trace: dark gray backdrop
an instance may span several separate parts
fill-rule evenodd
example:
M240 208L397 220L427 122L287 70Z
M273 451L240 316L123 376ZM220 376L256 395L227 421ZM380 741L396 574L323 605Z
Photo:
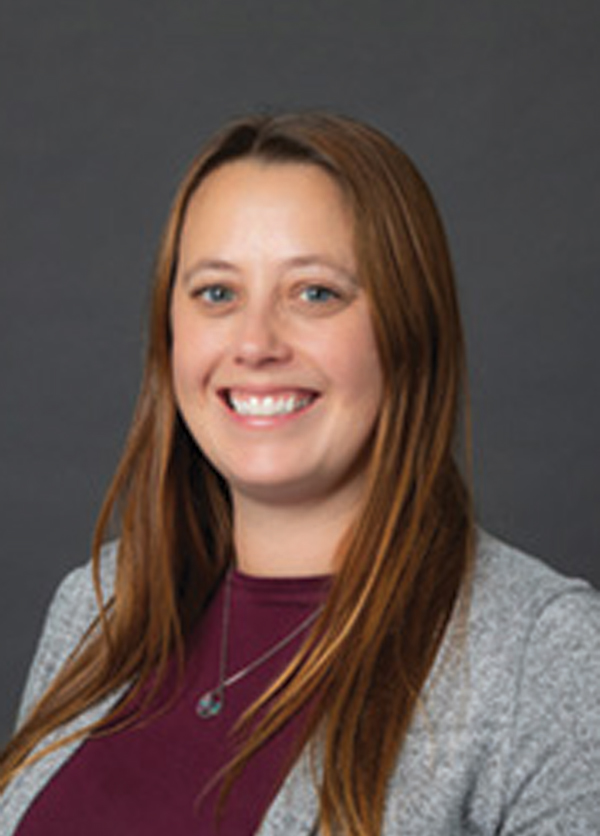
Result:
M597 2L534 0L298 0L21 0L3 3L0 13L1 412L0 737L6 736L49 595L66 569L86 559L95 513L119 453L137 387L148 276L155 244L175 182L200 141L225 119L252 108L329 107L370 120L392 134L413 156L430 182L445 215L454 253L468 336L474 412L477 501L484 525L572 574L584 574L600 585L600 522L597 504L599 397L600 131L598 112L600 8Z

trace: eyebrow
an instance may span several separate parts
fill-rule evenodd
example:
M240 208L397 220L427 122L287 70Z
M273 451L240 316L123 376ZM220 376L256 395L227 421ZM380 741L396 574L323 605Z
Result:
M283 260L281 264L283 270L317 267L324 267L354 285L359 285L357 277L354 273L343 266L336 260L323 255L313 254L294 256ZM213 258L201 258L184 271L182 278L183 283L187 284L196 274L204 272L221 273L241 273L240 269L233 263L223 259Z
M239 272L235 265L225 260L217 259L199 259L183 272L182 281L186 285L197 273L208 272Z
M358 284L357 276L334 259L323 255L310 255L297 256L287 259L283 262L286 269L290 269L308 267L324 267L339 275L354 284Z

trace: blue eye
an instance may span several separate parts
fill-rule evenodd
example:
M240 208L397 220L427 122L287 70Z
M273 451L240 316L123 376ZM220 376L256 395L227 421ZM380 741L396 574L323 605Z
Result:
M325 303L339 298L339 294L330 288L319 285L310 285L302 290L300 296L308 302L321 303Z
M232 301L234 297L234 291L228 286L221 284L211 284L199 289L194 295L198 296L204 301L211 305L218 305Z

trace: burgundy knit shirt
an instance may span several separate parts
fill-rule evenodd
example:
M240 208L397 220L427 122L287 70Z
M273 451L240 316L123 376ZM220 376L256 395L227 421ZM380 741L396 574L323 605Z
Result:
M209 719L200 719L195 709L200 696L218 685L225 588L222 584L190 640L184 685L167 711L134 728L114 732L108 736L87 740L37 797L19 827L17 836L114 836L121 833L130 836L207 836L255 833L277 789L307 712L300 711L252 760L230 793L219 827L214 819L219 786L202 792L230 758L234 749L229 733L236 720L282 670L306 636L306 631L246 676L226 689L221 713ZM234 571L231 580L231 599L228 644L227 677L248 665L290 633L322 603L328 587L329 578L257 578ZM168 680L162 694L172 693Z

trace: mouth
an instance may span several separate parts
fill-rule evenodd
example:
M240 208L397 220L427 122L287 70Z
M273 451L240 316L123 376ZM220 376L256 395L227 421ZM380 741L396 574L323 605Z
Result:
M273 418L286 416L301 412L309 407L318 398L318 392L303 389L283 390L262 394L239 389L224 389L219 393L229 409L237 415L244 417Z

